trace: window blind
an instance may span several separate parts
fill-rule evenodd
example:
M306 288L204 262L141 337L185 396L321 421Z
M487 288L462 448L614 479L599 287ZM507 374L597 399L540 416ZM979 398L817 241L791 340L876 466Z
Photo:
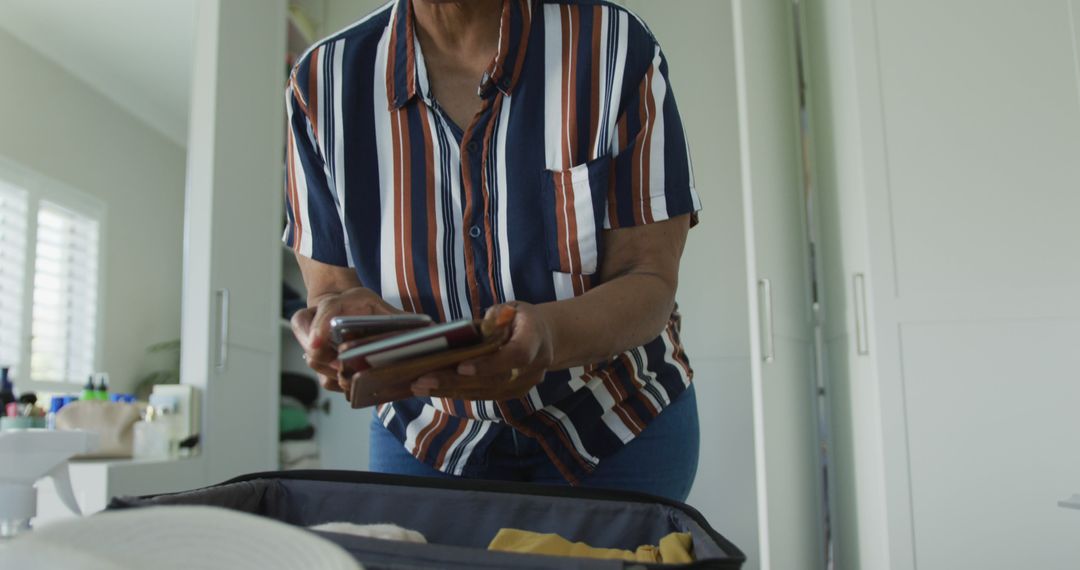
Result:
M17 378L21 360L24 288L27 248L28 197L25 191L0 182L0 365L12 366Z
M99 226L96 220L65 209L43 199L38 208L34 270L30 369L32 378L37 381L81 382L94 368L96 314L97 310Z

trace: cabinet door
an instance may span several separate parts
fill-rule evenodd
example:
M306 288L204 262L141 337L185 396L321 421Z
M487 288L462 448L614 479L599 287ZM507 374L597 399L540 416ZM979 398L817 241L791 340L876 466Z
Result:
M873 28L865 19L874 5L856 0L813 0L805 3L807 67L814 176L819 208L821 275L825 385L830 413L828 474L831 505L830 537L837 569L888 569L894 558L889 548L909 541L910 525L890 524L886 494L882 407L883 398L878 376L879 365L895 369L899 366L883 357L888 342L876 341L870 330L886 330L891 314L876 314L882 327L870 327L876 308L872 302L876 284L886 289L891 280L889 244L879 238L889 225L870 224L867 186L878 182L872 175L881 172L881 145L869 144L867 132L879 132L873 111L878 95L875 78L865 70L875 59Z
M741 56L739 78L744 198L752 210L753 238L749 252L758 280L756 284L760 357L754 364L760 410L757 430L758 464L764 468L764 486L758 492L766 515L762 524L764 569L825 568L825 549L821 484L821 451L817 411L813 324L810 308L809 252L801 158L793 3L785 0L755 0L735 3L737 56Z
M1080 316L1078 301L1080 227L1075 223L1080 135L1079 1L1075 0L991 1L876 0L872 2L821 0L810 4L816 15L814 76L818 83L821 188L834 199L824 211L832 234L825 261L834 268L826 276L835 368L829 372L844 389L837 400L838 442L847 442L839 499L849 506L838 511L858 519L839 522L840 565L865 568L1038 567L1075 566L1075 552L1058 542L1062 529L1055 504L1069 489L1044 498L1036 491L1054 477L1075 476L1075 465L1051 458L1048 442L1075 446L1075 415L1060 403L1076 397L1069 383L1076 365L1065 347L1076 342L1071 326ZM1040 551L1022 562L1007 552L990 553L1006 534L1010 543ZM1038 417L1008 423L1024 409L1039 409ZM865 290L852 278L855 273L865 274Z
M1049 317L1080 314L1080 254L1080 226L1076 218L1080 205L1080 0L1029 0L1022 2L970 0L877 0L876 21L881 94L880 107L887 168L881 191L889 206L880 209L894 249L895 276L887 292L895 294L899 310L914 319Z
M285 0L200 0L188 145L182 326L182 381L199 387L204 397L201 438L207 481L218 481L247 472L274 468L276 464L279 351L281 187L282 132L285 37Z
M904 324L901 330L904 386L909 419L910 470L916 566L919 570L1032 568L1062 570L1080 567L1080 517L1056 504L1080 487L1080 385L1076 371L1080 369L1080 319L1053 322L1021 321Z
M879 90L866 114L879 124L869 131L867 156L882 157L868 168L866 191L876 289L870 296L877 344L885 486L893 568L1009 567L1017 564L1043 568L1075 567L1076 549L1060 541L1069 531L1055 505L1067 488L1044 498L1039 490L1066 484L1054 478L1076 478L1076 463L1056 456L1053 448L1077 445L1075 414L1065 402L1076 399L1075 360L1067 347L1077 344L1074 324L1080 315L1076 291L1080 283L1080 227L1074 222L1080 203L1076 190L1080 173L1080 75L1076 0L1036 0L1022 5L1012 2L878 0L874 10L856 16L862 29L875 29L876 59L860 68L873 74ZM1031 550L1022 562L1016 553L971 551L1004 537Z

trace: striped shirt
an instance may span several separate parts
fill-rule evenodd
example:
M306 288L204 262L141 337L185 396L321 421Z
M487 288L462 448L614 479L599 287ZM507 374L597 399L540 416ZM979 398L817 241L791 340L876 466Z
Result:
M543 303L579 296L598 284L605 230L651 223L700 210L684 132L669 83L666 59L648 28L627 10L600 0L504 0L497 56L478 85L483 107L470 125L455 125L432 94L409 0L394 0L363 20L312 47L294 66L287 89L288 133L285 242L298 253L324 263L355 268L360 281L392 305L442 321L481 316L488 306L512 300ZM482 463L487 447L506 424L535 439L569 482L576 483L629 441L688 387L693 374L679 340L679 316L675 311L662 333L650 342L597 364L551 372L523 398L511 401L458 401L440 398L415 398L377 407L378 417L415 457L440 471L461 475L466 466Z

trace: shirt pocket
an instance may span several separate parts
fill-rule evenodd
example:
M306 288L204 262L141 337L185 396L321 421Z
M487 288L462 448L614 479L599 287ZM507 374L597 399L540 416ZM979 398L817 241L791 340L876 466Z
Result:
M606 156L562 171L544 171L542 178L542 213L544 220L547 259L550 270L566 273L592 275L598 270L601 257L601 234L611 169L611 158Z

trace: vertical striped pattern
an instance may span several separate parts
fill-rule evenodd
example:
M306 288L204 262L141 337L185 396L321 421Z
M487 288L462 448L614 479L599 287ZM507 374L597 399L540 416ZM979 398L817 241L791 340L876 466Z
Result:
M386 87L377 80L372 82L372 103L370 112L374 118L377 163L379 200L381 211L379 260L381 269L379 289L384 301L403 309L407 292L400 287L401 259L397 228L400 222L395 210L399 201L395 199L397 181L401 178L395 165L400 149L394 145L394 112L390 111L388 101L392 95L386 92ZM390 34L384 34L380 40L374 61L375 79L382 75L389 77L388 67L391 59ZM369 288L375 284L365 283Z
M327 159L326 175L333 183L338 205L339 222L343 230L341 237L347 266L351 267L355 266L352 250L349 246L349 237L345 216L346 207L345 176L344 170L346 166L344 158L345 148L342 109L340 105L328 105L324 103L325 114L327 118L325 122L328 133L325 137L323 152ZM327 58L328 76L328 86L325 90L329 95L329 101L340 101L342 97L342 81L343 49L344 39L327 45L330 54ZM326 144L330 144L330 149L326 149Z
M479 89L483 107L472 124L455 126L434 99L409 0L394 0L370 16L311 48L292 70L286 90L288 116L285 242L299 253L327 264L354 267L362 282L394 306L443 321L478 316L491 304L517 299L539 304L580 296L599 282L605 230L655 222L699 210L685 139L668 80L667 63L653 37L634 15L610 3L579 0L504 0L497 52ZM505 422L538 441L569 482L576 482L637 434L687 387L693 374L679 340L678 314L654 340L602 363L552 372L522 399L504 402L411 399L377 407L378 418L415 457L443 472L466 475Z

